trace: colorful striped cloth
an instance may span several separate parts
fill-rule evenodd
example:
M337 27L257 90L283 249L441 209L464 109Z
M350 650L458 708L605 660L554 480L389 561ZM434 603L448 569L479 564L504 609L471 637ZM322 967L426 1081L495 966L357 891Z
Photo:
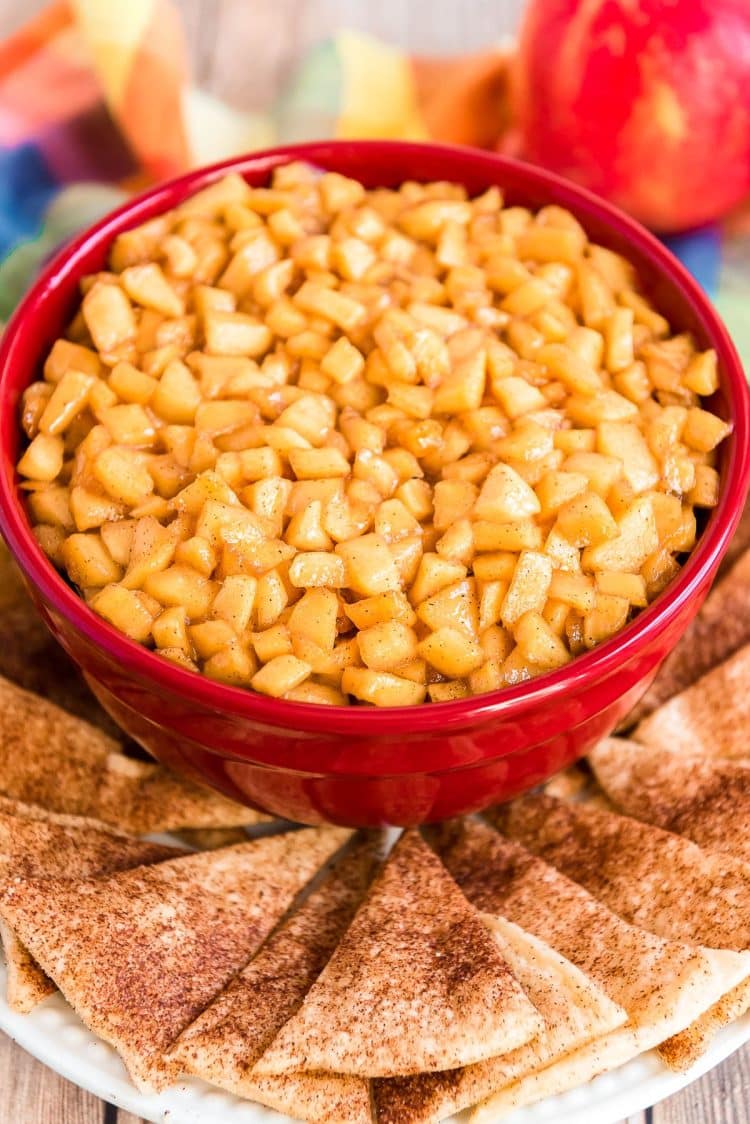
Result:
M233 109L191 86L184 34L177 11L168 0L128 0L127 4L94 0L58 0L0 47L0 321L8 317L40 263L64 240L118 203L125 195L193 166L275 143L332 136L425 139L507 148L512 134L508 97L508 72L513 43L462 58L418 59L364 36L345 31L315 49L303 62L271 113L263 116ZM750 320L744 312L750 293L750 210L748 206L726 223L671 239L670 245L714 298L750 366Z

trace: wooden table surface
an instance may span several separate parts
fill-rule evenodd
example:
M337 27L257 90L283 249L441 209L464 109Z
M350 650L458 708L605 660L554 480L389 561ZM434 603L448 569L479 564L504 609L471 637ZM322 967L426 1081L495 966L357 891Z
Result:
M524 0L282 0L175 0L182 11L192 53L194 72L199 83L241 108L267 108L306 49L341 27L368 32L412 50L437 54L482 48L513 31ZM47 1070L0 1033L0 1124L141 1124L136 1118L97 1099ZM750 1045L709 1074L669 1100L628 1119L627 1124L750 1124ZM45 0L0 0L0 39L44 5Z

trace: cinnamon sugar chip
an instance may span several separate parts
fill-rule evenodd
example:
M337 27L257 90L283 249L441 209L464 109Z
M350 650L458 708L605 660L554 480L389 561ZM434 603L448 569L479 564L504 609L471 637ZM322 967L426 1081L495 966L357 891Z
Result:
M638 725L633 735L635 739L656 749L677 750L684 754L693 754L710 758L742 760L750 757L748 734L750 730L750 644L745 644L729 658L704 675L688 688L672 698Z
M684 1070L690 1067L706 1052L715 1034L724 1027L743 1015L750 1009L750 980L745 980L723 997L683 1031L671 1037L661 1044L658 1051L663 1061L672 1069Z
M252 956L306 882L347 838L345 829L309 829L258 840L232 848L188 856L96 880L17 880L0 899L0 917L50 976L86 1025L118 1050L139 1089L162 1088L175 1074L175 1066L162 1056Z
M435 855L414 830L402 835L339 945L295 1016L288 1022L256 1066L256 1073L272 1076L300 1070L337 1072L363 1076L391 1076L457 1067L512 1050L530 1040L543 1028L543 1021L518 985L486 926L460 892Z
M750 551L745 551L732 568L716 585L693 621L661 667L652 685L622 725L629 728L644 719L670 699L690 686L705 674L750 641Z
M500 831L552 865L624 919L668 939L739 951L750 949L750 864L726 856L707 853L689 840L626 816L610 813L582 804L566 803L541 794L532 794L490 811L489 817Z
M89 878L163 861L181 853L178 849L132 839L89 819L54 814L0 797L0 894L18 878ZM4 924L0 924L0 933L8 971L7 1003L15 1010L26 1013L55 990L55 986L34 961L29 952Z
M747 829L750 819L750 767L731 761L706 759L653 748L620 738L608 738L599 743L589 755L589 761L601 786L618 809L641 820L686 837L707 851L727 853L750 863L750 834Z
M252 1094L246 1094L254 1100L289 1116L303 1120L310 1124L371 1124L372 1118L369 1081L359 1077L333 1074L297 1073L274 1077L260 1077L255 1080Z
M1 919L0 921L0 941L5 959L7 975L6 998L10 1008L22 1014L27 1013L56 991L56 987L34 960L28 950L14 935Z
M377 868L381 843L379 836L359 839L337 862L321 884L268 940L260 952L183 1034L169 1056L187 1073L273 1108L318 1123L370 1121L368 1084L361 1077L308 1074L256 1078L252 1068L288 1020L295 1014L345 932Z
M580 884L621 917L667 939L741 951L750 949L750 864L725 855L709 854L687 839L628 817L600 811L583 804L570 805L541 795L530 795L493 811L490 819L506 834ZM750 1002L750 985L746 982L729 997L725 997L694 1025L661 1045L659 1051L671 1065L679 1057L691 1064L709 1045L712 1035L743 1012Z
M607 998L603 991L574 966L541 941L505 919L487 916L486 920L504 957L524 990L543 1018L544 1028L535 1040L504 1055L462 1068L443 1072L373 1081L373 1096L378 1124L431 1124L487 1097L518 1079L576 1048L615 1029L626 1021L625 1011Z
M122 754L120 743L97 728L0 677L0 794L55 812L89 816L136 835L186 828L238 827L268 819L211 790L179 776L154 763L138 761Z
M474 905L487 912L513 921L542 940L573 963L629 1014L627 1024L508 1086L475 1109L471 1120L490 1121L506 1112L576 1086L654 1046L684 1029L750 974L750 955L729 951L698 948L663 939L623 921L581 887L513 841L505 839L488 826L464 820L431 833L443 861Z

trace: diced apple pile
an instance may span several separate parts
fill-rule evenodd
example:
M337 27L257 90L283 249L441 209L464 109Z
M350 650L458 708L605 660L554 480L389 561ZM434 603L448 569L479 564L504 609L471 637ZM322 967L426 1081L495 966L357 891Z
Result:
M96 612L130 638L216 680L294 701L395 706L452 700L513 684L553 669L616 633L667 585L696 541L696 509L715 506L720 486L715 453L729 426L699 402L718 388L716 355L678 334L640 292L630 263L589 239L573 215L553 205L537 212L506 206L494 186L472 200L456 185L404 183L398 190L365 190L358 182L297 163L278 168L269 188L252 188L232 174L165 214L116 238L108 271L85 279L81 308L22 399L22 424L29 443L18 466L38 542Z

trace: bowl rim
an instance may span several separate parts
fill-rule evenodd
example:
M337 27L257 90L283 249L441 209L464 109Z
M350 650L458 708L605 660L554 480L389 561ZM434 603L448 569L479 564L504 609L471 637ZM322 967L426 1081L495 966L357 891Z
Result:
M0 341L0 418L15 406L6 392L5 372L13 358L15 340L33 327L48 294L76 269L78 259L144 219L167 209L226 173L269 171L279 163L301 158L325 167L327 159L354 150L400 155L411 172L403 175L408 180L426 151L445 162L445 178L461 180L462 168L486 173L487 183L501 182L504 171L526 180L530 187L551 189L557 199L627 236L662 278L681 291L718 353L723 387L729 390L733 428L731 448L725 460L722 494L694 550L666 590L618 634L557 670L525 682L461 700L404 707L325 706L267 697L248 689L220 683L172 663L125 636L94 613L57 572L38 546L22 504L15 472L0 472L0 530L23 573L57 614L65 618L79 634L135 679L235 718L303 732L363 736L432 733L474 725L492 717L519 718L542 702L552 705L560 695L580 690L608 675L658 636L716 568L738 523L750 480L750 396L740 358L720 317L697 282L663 244L635 220L601 198L548 171L496 153L454 145L401 141L331 141L284 145L224 160L183 174L125 202L65 245L43 270L14 313Z

